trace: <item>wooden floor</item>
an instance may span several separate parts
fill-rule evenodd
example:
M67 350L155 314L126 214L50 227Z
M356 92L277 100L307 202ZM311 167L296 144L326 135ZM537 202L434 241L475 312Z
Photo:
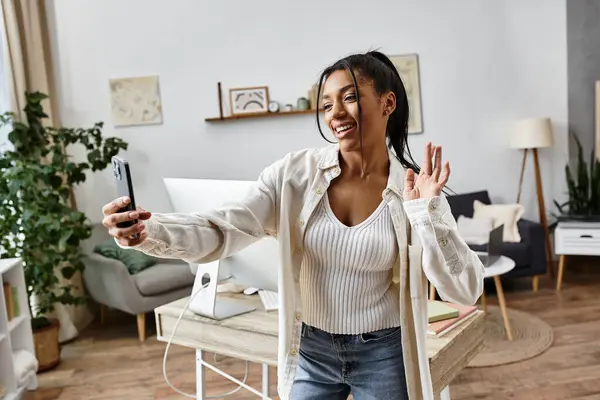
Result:
M539 293L532 293L528 280L504 284L509 308L526 311L538 316L554 327L555 341L549 350L536 358L517 364L487 368L467 368L451 386L452 399L525 399L563 400L572 399L600 399L600 261L584 259L576 268L567 266L562 293L557 293L549 278L542 279ZM108 326L102 327L95 324L87 330L74 342L63 347L63 362L55 370L39 374L39 389L26 395L24 400L47 400L118 399L133 400L156 399L183 399L187 397L175 393L163 379L162 366L165 344L151 337L143 344L138 344L135 317L113 312L108 316ZM194 350L173 346L169 352L167 367L170 381L181 390L192 393L195 385ZM208 391L212 395L231 390L235 386L209 370L208 375ZM217 358L222 369L241 379L244 374L244 362ZM252 364L248 381L254 388L260 388L261 376L260 366ZM243 389L228 398L255 399L254 395ZM276 375L272 370L272 389L276 391ZM496 303L492 293L488 295L490 305ZM154 326L150 315L149 328Z

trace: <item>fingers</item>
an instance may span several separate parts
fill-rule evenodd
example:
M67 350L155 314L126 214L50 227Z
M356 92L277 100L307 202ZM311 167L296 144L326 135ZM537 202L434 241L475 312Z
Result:
M431 142L428 142L425 147L424 162L423 169L422 167L422 172L426 175L431 175L432 171L432 146Z
M443 186L441 187L444 187L448 181L450 174L450 165L448 161L447 160L444 164L444 165L440 178L439 184Z
M406 172L405 176L405 180L404 191L410 191L414 189L414 186L415 174L413 170L409 168Z
M432 175L435 181L438 181L442 168L442 147L440 146L433 146L434 160L434 166L433 170Z
M104 217L102 222L105 227L110 228L114 227L118 224L124 222L131 221L140 218L140 212L136 211L130 212L114 213Z
M113 214L123 207L124 207L130 203L130 201L129 197L120 197L122 198L118 198L107 204L103 207L103 213L105 216Z
M141 207L136 207L135 211L118 212L123 208L130 204L130 199L126 196L114 200L103 207L103 216L102 224L108 229L108 233L116 239L118 243L124 246L134 246L144 241L148 235L145 228L144 220L148 220L152 214ZM124 222L139 220L133 225L128 227L122 228L118 226Z
M137 210L139 214L139 219L142 220L147 220L151 217L152 213L138 206L137 209Z
M118 243L124 246L129 246L127 247L135 246L147 239L148 234L145 231L140 234L139 238L118 238L116 239Z
M114 237L120 239L129 239L136 234L141 233L145 230L145 226L143 222L139 222L136 224L126 228L119 228L115 226L109 229L109 234Z

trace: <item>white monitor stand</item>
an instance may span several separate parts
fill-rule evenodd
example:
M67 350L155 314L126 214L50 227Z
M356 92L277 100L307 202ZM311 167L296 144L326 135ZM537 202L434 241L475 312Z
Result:
M217 286L219 282L219 277L220 261L203 264L199 264L196 274L195 280L192 291L192 301L190 302L189 309L198 315L217 320L223 320L238 315L254 311L256 308L233 300L221 297L217 297ZM204 289L202 281L206 275L211 280Z

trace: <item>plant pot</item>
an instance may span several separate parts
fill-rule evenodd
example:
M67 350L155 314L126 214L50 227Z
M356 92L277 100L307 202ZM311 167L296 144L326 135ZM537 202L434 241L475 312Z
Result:
M38 372L40 372L54 368L60 363L59 321L55 319L49 319L50 325L33 331L35 351L35 354L39 364Z

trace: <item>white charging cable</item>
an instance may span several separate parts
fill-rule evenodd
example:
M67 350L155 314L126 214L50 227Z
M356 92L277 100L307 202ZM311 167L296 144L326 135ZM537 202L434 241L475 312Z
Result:
M242 382L221 370L201 359L199 360L201 364L222 376L239 385L237 388L229 392L214 396L204 397L207 399L215 399L225 397L233 394L243 387L255 394L262 399L267 400L272 400L271 398L262 394L255 389L246 384L249 368L249 362L246 360L246 369L244 378ZM191 295L180 314L169 339L166 346L163 361L163 374L166 382L176 392L187 397L197 399L196 395L189 394L182 391L173 386L167 377L166 364L168 352L173 338L177 330L179 324L185 312L188 308L190 303L201 290L207 287L209 283L206 283L197 291Z

